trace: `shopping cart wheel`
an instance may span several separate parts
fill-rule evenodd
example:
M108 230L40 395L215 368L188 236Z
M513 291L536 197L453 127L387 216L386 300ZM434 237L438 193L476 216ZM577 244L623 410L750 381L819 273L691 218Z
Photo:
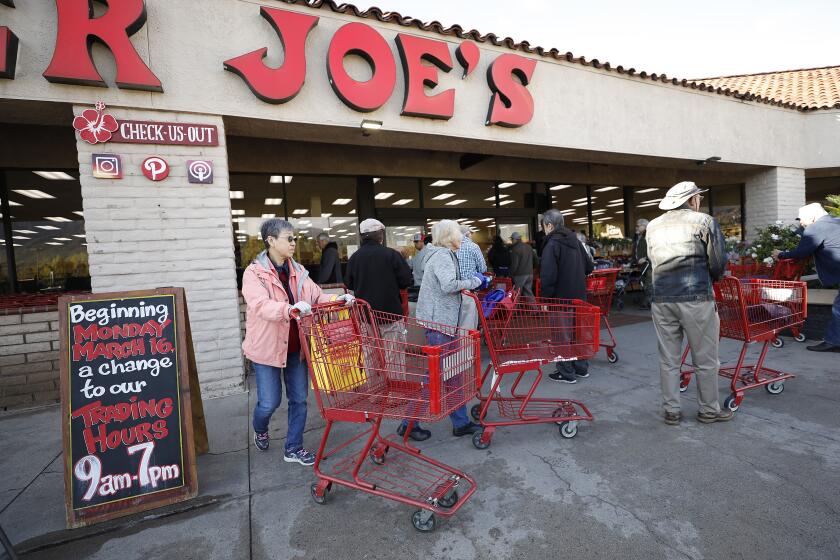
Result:
M777 348L782 348L784 345L784 341L780 338L777 337L772 340L771 345L772 347Z
M479 432L475 432L472 437L472 442L475 447L480 450L487 449L490 445L491 441L489 439L486 441L482 441L483 431Z
M609 350L608 348L607 353L608 362L612 364L618 362L619 358L618 353L613 350Z
M727 396L723 403L724 407L728 409L733 412L738 410L739 406L737 403L737 398L735 394L731 394Z
M448 509L454 507L457 503L459 499L459 495L456 490L452 490L448 495L441 498L437 502L439 506Z
M470 413L472 417L476 422L480 421L480 416L482 405L483 404L479 403L471 407Z
M794 338L795 341L801 343L806 341L806 337L805 334L800 332Z
M680 380L679 389L681 393L687 391L691 378L688 376L681 376Z
M574 438L578 432L578 425L576 421L566 421L561 423L559 427L560 435L565 438L568 439Z
M774 395L781 394L784 390L784 381L777 381L772 383L765 385L765 389L769 394Z
M412 523L417 530L423 532L432 532L435 528L435 515L427 510L421 510L414 512L412 519Z
M386 455L390 447L385 446L384 450L379 455L377 452L377 448L372 448L369 452L369 458L374 464L379 465L383 465L386 461Z
M315 502L321 505L325 504L327 502L330 489L331 489L331 483L328 483L324 490L323 496L318 496L317 490L319 483L312 483L310 488L312 497Z

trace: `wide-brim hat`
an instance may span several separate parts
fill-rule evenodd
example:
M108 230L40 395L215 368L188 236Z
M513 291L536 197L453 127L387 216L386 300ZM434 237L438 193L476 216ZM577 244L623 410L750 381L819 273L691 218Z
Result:
M669 210L677 208L681 206L693 196L707 191L709 189L701 189L693 182L689 181L685 181L677 184L670 188L663 199L659 202L659 208L663 210Z

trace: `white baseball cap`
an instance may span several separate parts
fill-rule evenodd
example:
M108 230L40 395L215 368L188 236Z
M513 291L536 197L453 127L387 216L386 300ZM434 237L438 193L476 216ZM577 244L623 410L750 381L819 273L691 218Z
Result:
M361 234L368 233L386 229L385 228L384 224L379 221L375 219L366 219L360 223L359 229Z

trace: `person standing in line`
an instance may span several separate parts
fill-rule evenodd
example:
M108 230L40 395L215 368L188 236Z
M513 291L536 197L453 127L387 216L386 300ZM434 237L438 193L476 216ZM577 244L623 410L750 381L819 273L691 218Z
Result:
M797 247L790 251L782 252L774 249L773 254L774 258L793 259L804 259L814 255L817 272L821 283L826 287L840 284L840 218L830 216L820 204L812 203L799 209L799 220L803 230L802 237ZM807 350L819 352L840 352L840 291L832 305L832 315L822 343L808 346Z
M648 254L646 236L646 231L649 221L645 219L638 219L636 226L636 232L634 240L634 248L633 259L634 263L642 269L641 281L643 289L643 300L640 309L646 310L650 310L650 267L648 266Z
M322 252L320 262L317 280L317 284L331 284L342 283L342 276L341 265L337 243L330 240L329 235L325 232L320 232L317 237L317 243Z
M411 272L403 257L395 250L385 246L385 227L379 220L367 219L360 223L361 246L350 258L347 265L346 286L353 291L356 297L366 301L373 310L393 315L388 319L377 322L388 362L399 369L404 358L407 333L402 315L403 310L399 291L412 285L413 280ZM414 441L422 441L431 437L431 432L424 429L416 422L409 435ZM405 427L401 424L401 437L405 432Z
M424 260L427 253L427 248L432 244L432 236L426 236L424 237L422 233L416 233L413 238L414 244L416 251L414 258L412 260L412 271L415 288L419 289L421 285L424 272Z
M500 235L496 235L492 245L488 253L488 260L496 276L507 276L510 274L511 260L511 250L505 244Z
M468 226L460 226L460 230L462 234L462 241L456 255L459 263L461 278L470 278L477 274L484 274L487 270L487 266L483 255L478 245L471 240L472 232Z
M425 272L418 299L416 314L417 319L455 328L459 325L460 308L462 304L461 291L487 287L488 278L478 272L473 272L468 276L461 276L457 254L462 245L464 236L457 223L451 220L441 220L432 228L434 243L425 256ZM450 414L454 437L460 437L477 432L482 428L470 420L466 411L466 405L463 405ZM443 332L429 330L427 334L427 343L437 346L448 344L454 339ZM404 422L400 429L404 433L407 422Z
M543 214L543 228L546 233L546 239L540 261L541 296L548 298L575 299L586 300L586 277L594 268L575 232L564 227L564 216L559 210L551 209ZM585 378L589 376L587 360L557 361L556 371L550 374L549 378L556 381L573 384L577 382L577 378ZM560 324L557 329L560 336L567 338L571 335L569 324Z
M648 224L646 232L648 255L652 265L652 317L658 340L664 422L669 425L678 425L682 419L679 390L683 335L688 339L697 383L698 421L702 423L724 422L733 419L733 412L720 408L718 388L720 322L713 294L713 283L723 275L726 258L724 237L716 219L699 211L703 192L694 182L684 181L673 186L659 204L659 208L666 211Z
M512 246L510 251L511 255L510 273L515 287L520 288L522 296L533 299L534 295L532 290L533 280L533 273L535 265L535 253L532 247L522 241L522 235L518 232L513 232L511 236Z
M282 384L285 384L288 403L288 425L284 454L284 462L295 462L307 466L314 464L316 456L303 447L303 434L307 416L308 368L302 357L297 321L292 318L293 310L305 316L310 313L312 305L338 299L350 303L354 299L352 295L335 296L324 294L303 266L293 260L296 244L296 238L292 224L280 218L272 218L262 223L260 233L266 249L251 262L243 274L242 294L246 303L246 335L242 347L245 357L252 362L257 388L257 401L253 413L254 444L260 451L267 451L269 447L269 420L282 400Z

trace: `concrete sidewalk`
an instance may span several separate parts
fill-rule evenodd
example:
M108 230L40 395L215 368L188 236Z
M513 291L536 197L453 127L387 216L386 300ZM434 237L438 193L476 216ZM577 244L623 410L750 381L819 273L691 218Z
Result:
M285 422L285 404L272 422L272 448L264 454L250 445L250 417L255 392L205 401L212 453L199 458L199 498L193 502L82 530L65 531L58 408L0 417L0 523L27 559L134 559L431 558L720 559L837 559L840 549L840 370L836 355L814 354L787 337L785 348L769 351L768 366L796 373L781 395L771 396L763 390L749 391L733 422L706 426L695 422L696 398L693 386L683 395L684 422L678 427L665 426L660 417L656 339L649 321L616 328L621 361L610 366L602 352L592 363L592 376L573 386L545 382L542 393L579 399L590 407L596 422L581 425L576 439L563 440L553 424L498 429L488 450L478 452L467 438L453 439L448 421L431 426L434 438L419 445L426 454L472 474L480 488L451 520L440 520L436 532L422 535L411 526L411 507L335 486L326 505L318 505L310 498L311 469L284 463L281 456ZM312 402L305 445L316 450L323 423ZM724 340L721 359L732 364L741 345ZM721 379L721 401L730 392Z

